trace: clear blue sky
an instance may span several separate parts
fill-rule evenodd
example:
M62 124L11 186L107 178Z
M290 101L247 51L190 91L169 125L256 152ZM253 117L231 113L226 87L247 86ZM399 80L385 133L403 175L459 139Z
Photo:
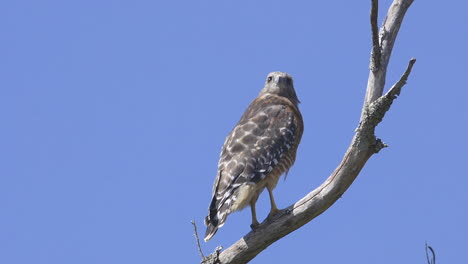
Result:
M0 10L0 264L200 263L189 220L195 219L202 234L221 145L225 137L260 90L267 74L272 71L284 71L293 75L305 122L305 131L296 163L285 182L281 180L275 192L278 205L285 208L319 185L335 168L348 146L359 118L367 79L370 46L369 1L45 1L2 1ZM371 158L353 185L333 207L301 229L289 235L260 254L252 263L425 263L424 241L435 247L440 263L460 263L465 261L468 231L468 184L467 165L468 105L467 65L468 29L466 25L467 2L416 1L407 14L393 53L388 73L387 88L398 79L412 56L418 59L408 84L376 132L390 146ZM206 254L219 245L229 246L249 231L250 210L230 215L226 224L209 243L201 244ZM263 219L269 210L268 197L264 193L259 202L259 218ZM381 1L380 23L391 1Z

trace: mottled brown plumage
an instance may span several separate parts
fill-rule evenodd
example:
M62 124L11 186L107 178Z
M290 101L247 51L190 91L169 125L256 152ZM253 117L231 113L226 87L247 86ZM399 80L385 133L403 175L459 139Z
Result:
M269 216L274 215L278 210L276 206L272 192L276 185L280 176L289 170L295 160L297 148L301 139L303 131L303 121L298 106L299 101L295 92L291 76L281 72L272 72L268 76L264 87L257 98L250 104L237 124L225 140L218 165L218 171L213 188L213 196L205 222L207 229L204 241L208 241L225 222L227 217L230 213L244 208L250 204L252 212L252 229L259 224L256 217L255 204L262 191L267 188L270 196L271 208Z

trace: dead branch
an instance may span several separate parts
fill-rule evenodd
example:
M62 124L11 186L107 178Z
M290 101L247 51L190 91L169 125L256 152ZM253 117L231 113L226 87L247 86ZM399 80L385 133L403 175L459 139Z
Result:
M434 249L430 246L427 245L427 241L425 244L425 248L427 261L428 264L436 264L436 257ZM432 252L431 253L431 256L433 257L429 258L429 254L428 251Z
M205 257L201 248L196 224L194 220L191 221L191 222L193 226L194 230L194 234L197 246L197 248L202 259L203 260L205 260Z
M365 100L364 101L364 107L365 107L382 95L385 83L387 68L396 38L406 12L414 0L394 0L388 11L387 15L381 28L380 27L379 40L380 60L379 67L372 66L372 59L371 61L370 70L368 81ZM375 67L376 71L372 71ZM377 9L375 15L377 15ZM361 114L361 120L363 117Z
M370 19L372 35L372 44L373 44L371 56L370 70L373 72L377 71L379 69L380 65L381 49L379 39L379 33L377 24L378 16L378 0L372 0Z
M373 40L373 45L371 57L370 70L365 99L360 121L352 141L341 162L332 174L317 188L295 203L280 212L272 219L266 220L254 231L250 232L228 248L220 253L217 251L204 260L202 264L215 263L247 263L268 246L307 223L325 211L338 200L354 181L369 158L387 145L375 136L375 128L379 124L406 82L416 59L411 59L405 72L397 83L390 89L388 93L382 96L385 83L385 78L388 64L395 40L406 12L414 0L395 0L390 7L377 39L377 11L378 5L377 0L372 0L371 17L371 24Z

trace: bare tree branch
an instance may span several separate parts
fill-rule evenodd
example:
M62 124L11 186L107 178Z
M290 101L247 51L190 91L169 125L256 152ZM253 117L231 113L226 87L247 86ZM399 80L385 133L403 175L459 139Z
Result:
M200 255L203 261L205 258L205 257L202 251L200 244L197 228L196 224L194 220L191 221L191 222L193 226L194 230L194 234L196 241L198 250Z
M381 49L379 39L379 30L377 25L378 13L378 0L372 0L370 19L372 35L372 45L373 45L372 49L370 66L370 70L373 72L377 71L379 69L380 65Z
M254 231L250 232L221 253L218 251L212 254L202 262L203 264L214 263L247 263L268 246L307 223L325 211L338 200L354 181L369 158L387 145L375 136L375 128L381 121L408 78L416 59L411 59L407 69L400 79L389 91L386 95L382 96L385 82L385 77L388 63L397 34L406 11L414 0L395 0L390 7L380 32L379 40L373 37L373 46L372 57L376 57L380 53L377 59L371 59L371 66L364 105L359 124L351 143L338 167L320 186L292 205L283 210L272 219L267 219ZM371 23L372 31L374 37L374 21L376 26L378 0L372 0Z
M380 63L376 71L372 71L373 68L371 59L370 70L366 93L363 108L364 108L383 94L385 83L387 68L389 61L398 32L403 19L406 12L414 0L394 0L388 11L386 18L380 30L380 34L379 39L381 56L380 57ZM361 121L363 117L361 114Z
M401 88L405 85L413 66L417 59L413 58L409 61L409 63L406 70L398 82L393 85L387 93L388 96L399 96L401 91Z
M428 264L436 264L436 257L435 252L432 247L427 245L427 241L425 244L425 246L426 256ZM432 258L431 259L429 258L428 249L431 251Z

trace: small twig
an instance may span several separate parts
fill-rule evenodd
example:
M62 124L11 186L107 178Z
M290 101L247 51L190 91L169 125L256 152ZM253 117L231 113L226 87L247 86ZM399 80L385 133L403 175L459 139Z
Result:
M372 49L371 58L370 70L374 72L378 70L380 66L381 53L381 49L379 39L379 31L377 23L378 15L378 0L372 0L370 19L372 34L372 41L373 45Z
M428 264L431 264L430 261L428 253L428 249L427 242L425 242L425 249L427 261Z
M436 259L435 252L432 247L427 245L427 243L426 241L425 246L426 256L428 264L436 264ZM432 255L432 259L429 259L428 249L430 250Z
M205 257L202 251L201 246L199 240L197 229L197 228L196 224L194 220L191 220L191 222L194 228L194 235L197 243L197 247L200 255L202 259L202 262L205 258Z
M413 66L417 59L413 58L409 61L407 68L404 73L401 77L399 81L392 86L385 96L388 97L394 98L395 96L399 96L400 92L401 92L401 88L405 85L409 75L411 72Z

